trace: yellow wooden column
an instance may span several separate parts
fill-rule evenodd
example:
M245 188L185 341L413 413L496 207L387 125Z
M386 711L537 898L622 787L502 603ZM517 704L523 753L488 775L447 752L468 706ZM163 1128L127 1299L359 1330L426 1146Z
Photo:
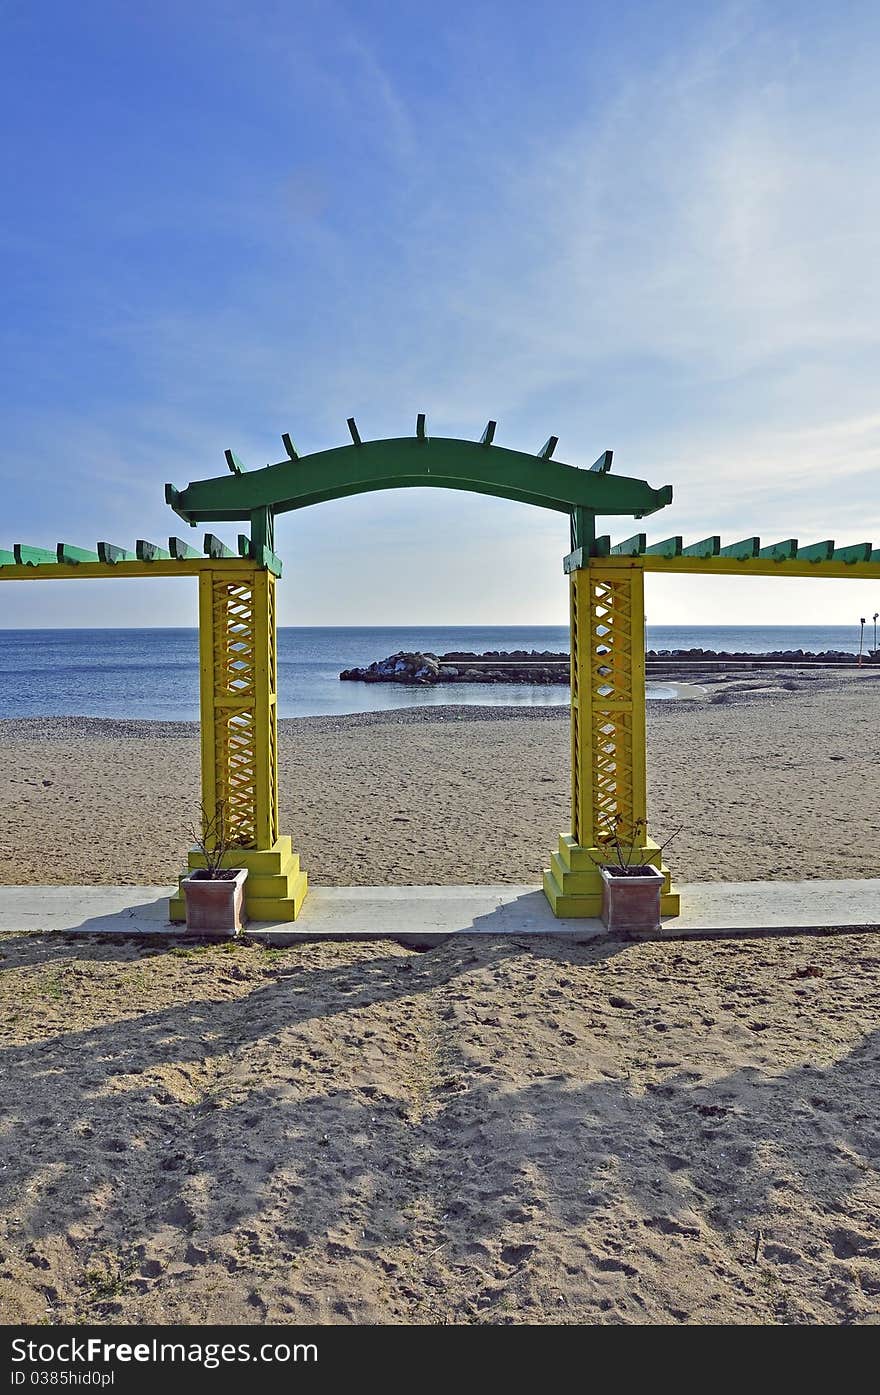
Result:
M594 559L570 573L572 833L562 835L544 875L544 891L558 917L596 917L601 911L601 880L597 863L610 860L601 838L616 834L635 845L633 860L657 866L667 874L661 903L664 916L679 912L679 898L662 863L659 846L647 835L646 775L645 633L643 568L636 560L631 567L603 568L601 559Z
M202 802L208 821L221 808L231 847L224 857L224 866L249 868L245 889L246 910L250 920L289 921L297 917L307 891L307 879L288 836L279 836L278 821L276 577L257 564L250 570L224 568L220 560L215 567L199 576ZM186 919L181 893L170 902L170 918L175 921ZM188 861L189 870L205 865L203 854L192 848Z

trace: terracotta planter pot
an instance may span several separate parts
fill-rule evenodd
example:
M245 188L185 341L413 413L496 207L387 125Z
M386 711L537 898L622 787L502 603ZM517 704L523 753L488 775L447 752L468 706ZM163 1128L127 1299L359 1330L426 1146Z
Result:
M186 929L189 934L220 935L233 936L240 932L246 917L244 910L244 884L248 875L248 869L230 870L225 877L213 878L200 868L182 880L186 906Z
M665 876L654 866L645 865L628 869L624 875L618 868L604 867L600 868L603 886L602 920L610 932L655 932L661 928L660 901Z

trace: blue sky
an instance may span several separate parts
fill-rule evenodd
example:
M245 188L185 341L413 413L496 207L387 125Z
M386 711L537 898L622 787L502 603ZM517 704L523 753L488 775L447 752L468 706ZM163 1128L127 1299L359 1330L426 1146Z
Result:
M283 458L279 433L289 430L302 453L344 442L349 414L369 438L405 434L424 410L433 434L475 436L496 417L499 443L532 450L557 433L560 459L584 465L612 446L618 471L676 488L674 505L647 522L650 533L880 541L880 292L878 143L880 10L874 3L479 3L268 3L0 2L0 138L5 194L0 220L2 545L119 542L189 530L164 506L162 486L221 473L228 445L252 467ZM414 489L322 505L278 520L278 548L286 564L279 618L286 624L564 623L567 522L560 516L475 496ZM845 622L880 608L880 584L652 580L648 606L656 623ZM194 586L183 582L7 584L0 594L0 625L195 623Z

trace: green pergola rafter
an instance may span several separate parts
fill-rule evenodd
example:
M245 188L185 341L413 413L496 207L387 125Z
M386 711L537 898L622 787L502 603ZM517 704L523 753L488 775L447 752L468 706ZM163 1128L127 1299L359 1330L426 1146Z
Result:
M572 519L573 545L587 545L593 538L596 514L646 516L672 502L672 486L654 489L642 480L610 475L611 451L605 451L590 469L581 469L552 458L558 439L552 435L536 455L495 445L496 422L490 420L480 441L428 437L424 414L418 414L415 436L364 442L353 418L348 421L352 444L301 456L287 433L282 437L287 459L249 473L232 450L225 453L229 474L190 483L184 490L166 485L166 501L189 524L251 519L253 536L272 546L272 516L365 492L404 487L437 487L485 494L569 514Z
M238 552L234 551L213 534L207 533L204 540L204 554L177 537L168 537L168 549L143 539L137 539L134 552L101 540L94 551L60 542L52 549L16 543L11 551L0 548L0 580L92 578L100 578L112 575L129 577L191 575L210 570L213 563L221 560L226 565L244 562L254 563L280 577L282 569L281 560L266 547L243 535L238 537Z
M574 572L591 560L605 568L635 566L644 572L686 573L712 575L815 577L832 578L841 577L880 578L880 549L869 541L838 546L832 539L804 545L793 539L762 545L760 537L754 536L722 546L720 535L714 535L688 545L677 535L649 545L645 533L639 533L615 544L608 535L596 536L588 550L576 550L564 559L565 572Z

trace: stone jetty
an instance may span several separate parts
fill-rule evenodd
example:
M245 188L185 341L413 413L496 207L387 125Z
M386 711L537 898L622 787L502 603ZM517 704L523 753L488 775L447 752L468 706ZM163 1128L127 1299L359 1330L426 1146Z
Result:
M546 685L553 684L566 685L569 680L569 655L564 652L514 650L508 652L488 651L480 654L457 651L439 655L429 652L400 652L363 668L346 669L339 674L341 680L419 685L445 683L481 683L486 684L509 683Z
M565 685L569 683L569 656L567 652L512 650L477 653L454 651L438 655L432 652L401 651L368 666L345 669L340 674L340 680L411 685L425 685L455 683ZM676 670L683 678L689 672L715 665L747 667L774 665L781 667L853 665L858 661L855 652L783 650L754 653L691 648L686 650L647 650L646 657L649 671ZM863 662L880 664L880 650L863 655Z

